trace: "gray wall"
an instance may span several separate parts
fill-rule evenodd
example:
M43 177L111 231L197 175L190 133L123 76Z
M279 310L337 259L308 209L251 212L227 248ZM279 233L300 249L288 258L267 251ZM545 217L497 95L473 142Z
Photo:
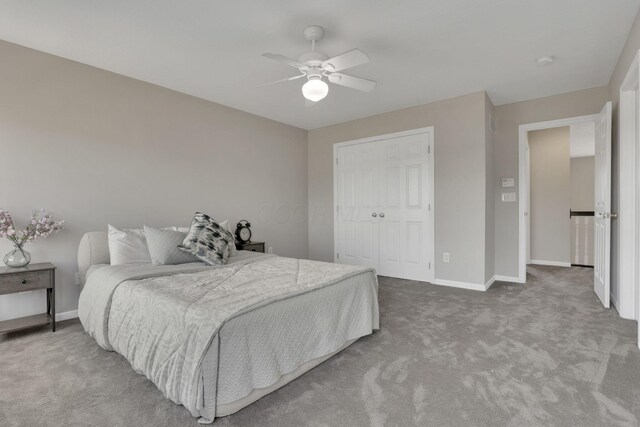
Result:
M590 156L588 157L570 158L570 165L571 191L571 209L578 211L593 211L595 206L594 196L595 190L595 157Z
M518 192L518 138L519 126L523 124L581 116L599 113L609 98L609 88L604 86L595 88L521 102L503 105L495 107L496 128L494 158L496 184L499 188L501 178L511 177L515 179L516 186L513 191ZM518 277L518 203L504 203L500 201L498 192L496 192L495 222L496 274L514 277Z
M203 100L5 42L0 42L0 140L2 158L0 173L0 207L10 211L21 225L35 208L47 208L66 220L66 229L59 234L27 247L35 261L53 261L58 267L57 305L59 313L75 309L80 288L73 284L78 243L83 233L90 230L105 230L108 222L121 227L188 225L195 210L207 212L220 219L235 221L245 218L251 221L255 239L264 240L281 255L306 257L308 248L307 209L307 132ZM42 311L45 297L32 294L0 297L0 319ZM8 241L1 240L0 257L10 250Z
M489 281L495 274L495 205L494 201L496 189L496 184L494 172L494 152L495 134L492 128L492 124L494 117L494 107L488 96L485 93L485 169L486 171L485 184L485 282Z
M383 114L332 126L309 131L308 163L309 199L309 255L312 259L333 261L333 144L340 142L430 126L434 126L435 160L435 212L436 278L481 284L485 282L485 203L486 181L485 120L486 99L484 91L473 94ZM442 252L450 252L451 263L442 263Z
M569 213L571 198L569 126L557 128L547 129L529 132L528 136L530 152L530 222L531 226L530 243L530 257L532 261L540 261L566 263L570 263L570 220Z

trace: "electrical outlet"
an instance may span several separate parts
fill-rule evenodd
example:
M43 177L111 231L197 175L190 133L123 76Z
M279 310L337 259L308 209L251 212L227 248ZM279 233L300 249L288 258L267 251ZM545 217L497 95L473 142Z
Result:
M448 253L443 253L443 262L445 263L449 263L450 261L450 254Z
M267 253L272 254L274 253L273 249L274 248L270 246L269 248L268 246Z
M75 275L75 285L81 285L81 277L80 272L76 272Z

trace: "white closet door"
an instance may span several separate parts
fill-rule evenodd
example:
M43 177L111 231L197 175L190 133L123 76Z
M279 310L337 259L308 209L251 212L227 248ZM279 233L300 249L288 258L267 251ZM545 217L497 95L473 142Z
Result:
M429 169L428 152L430 134L418 134L379 141L380 165L380 176L378 218L380 229L380 275L424 281L430 280L429 230Z
M370 144L360 144L342 147L338 148L338 158L337 173L338 183L337 187L338 199L338 223L337 261L341 263L361 265L379 269L379 233L377 220L373 215L378 204L378 156L378 146L374 143Z

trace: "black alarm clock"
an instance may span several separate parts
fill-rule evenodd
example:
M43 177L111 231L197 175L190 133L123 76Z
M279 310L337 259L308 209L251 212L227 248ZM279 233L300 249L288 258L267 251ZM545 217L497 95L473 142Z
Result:
M252 225L246 220L242 220L237 223L237 227L235 233L238 240L241 244L249 243L252 235L250 227Z

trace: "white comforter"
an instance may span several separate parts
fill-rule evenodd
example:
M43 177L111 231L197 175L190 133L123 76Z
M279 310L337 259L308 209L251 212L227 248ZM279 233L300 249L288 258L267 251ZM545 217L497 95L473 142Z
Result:
M222 326L231 318L281 300L329 286L357 275L370 274L374 295L377 287L374 271L357 267L270 256L246 259L221 267L207 267L200 264L190 264L179 266L153 267L146 265L111 266L97 270L89 278L80 297L79 306L79 317L85 329L105 349L117 351L128 359L135 370L147 376L170 399L185 406L194 416L198 416L202 407L202 361L212 341ZM376 318L373 323L377 325L377 298L368 316Z

